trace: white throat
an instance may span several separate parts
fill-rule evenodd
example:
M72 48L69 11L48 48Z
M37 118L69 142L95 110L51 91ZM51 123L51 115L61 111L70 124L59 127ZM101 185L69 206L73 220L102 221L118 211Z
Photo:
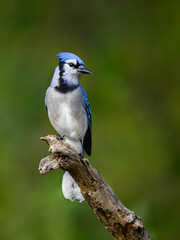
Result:
M79 76L76 72L76 74L70 73L64 73L62 77L65 82L67 82L68 85L78 85L79 84L79 80L80 74Z

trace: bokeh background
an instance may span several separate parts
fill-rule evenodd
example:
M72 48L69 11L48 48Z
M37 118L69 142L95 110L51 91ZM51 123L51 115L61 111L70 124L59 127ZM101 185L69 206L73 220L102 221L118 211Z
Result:
M5 240L68 240L83 239L90 240L101 239L105 240L114 239L105 229L86 202L74 203L64 199L61 192L61 181L63 172L59 170L51 172L43 176L38 173L39 160L48 154L48 146L38 139L42 136L55 133L49 122L44 106L44 97L51 80L54 70L58 63L56 56L59 52L66 51L73 52L83 59L87 68L92 71L94 75L82 77L81 82L87 92L91 105L93 125L93 151L90 160L92 164L103 176L112 187L125 206L134 211L141 217L146 229L154 239L179 239L180 190L179 175L179 138L180 106L179 102L180 86L179 82L180 74L180 1L161 1L99 0L83 1L33 0L29 1L17 0L0 0L0 7L1 11L0 18L0 110L1 114L0 135L1 156L0 177L0 239Z

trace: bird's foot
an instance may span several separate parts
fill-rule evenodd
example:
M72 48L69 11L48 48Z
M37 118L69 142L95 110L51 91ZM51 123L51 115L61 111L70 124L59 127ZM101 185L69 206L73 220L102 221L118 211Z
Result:
M79 156L82 158L84 158L84 155L81 153L79 153Z
M58 134L58 139L60 140L64 140L65 136L65 135L62 136Z

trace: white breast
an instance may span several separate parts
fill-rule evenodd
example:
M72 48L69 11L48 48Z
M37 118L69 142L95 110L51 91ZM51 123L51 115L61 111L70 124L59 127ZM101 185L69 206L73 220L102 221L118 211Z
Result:
M50 86L47 91L46 94L46 102L48 110L48 114L50 121L52 125L59 134L63 136L64 135L68 138L70 138L75 141L80 141L78 140L83 139L87 129L87 117L86 112L84 106L83 96L80 87L73 91L74 92L65 93L67 94L60 93Z

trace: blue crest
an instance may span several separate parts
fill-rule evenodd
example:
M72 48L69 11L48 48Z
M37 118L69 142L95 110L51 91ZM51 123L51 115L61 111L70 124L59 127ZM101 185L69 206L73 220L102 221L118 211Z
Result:
M69 59L76 59L80 65L84 65L84 63L77 55L67 52L63 52L61 53L60 53L57 55L58 59L62 62L64 62Z

